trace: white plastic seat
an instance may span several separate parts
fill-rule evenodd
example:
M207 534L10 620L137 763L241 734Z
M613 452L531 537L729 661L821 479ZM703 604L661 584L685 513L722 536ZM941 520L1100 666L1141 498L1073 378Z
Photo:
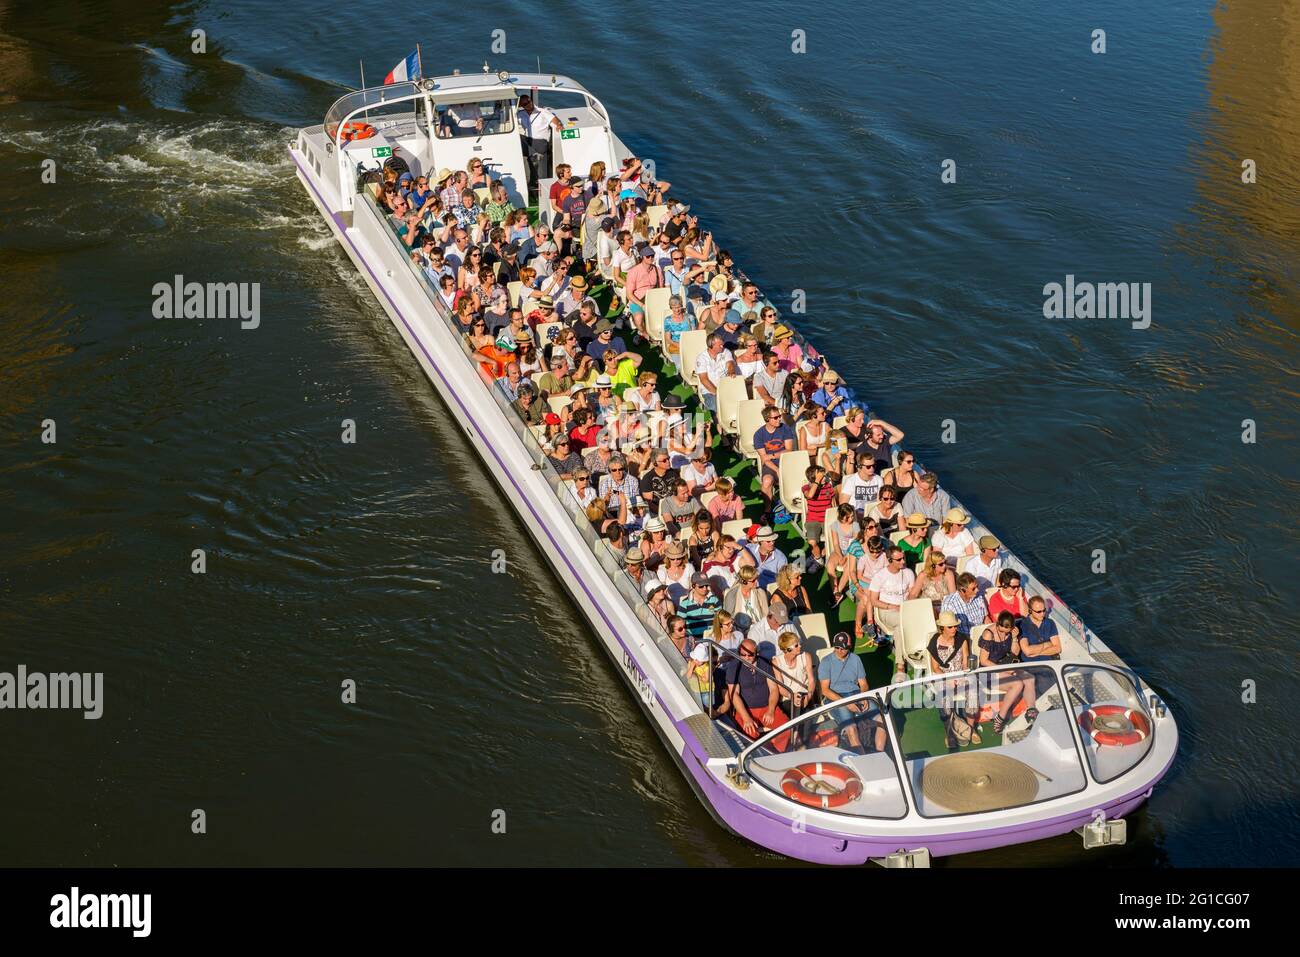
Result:
M973 556L963 555L958 558L956 565L955 574L960 576L965 570L966 566Z
M513 308L518 308L520 303L520 298L522 287L522 282L517 280L507 283L510 306Z
M847 424L847 417L843 415L839 415L834 418L832 422L832 429L841 429Z
M668 303L670 291L667 287L657 287L646 291L644 298L645 317L647 329L652 339L656 340L661 339L664 319L671 313Z
M830 637L826 617L822 612L797 616L797 623L804 639L804 650L818 654L822 649L830 650Z
M740 519L730 520L723 523L721 529L722 534L731 536L740 542L745 540L745 532L751 523L745 519Z
M806 471L810 465L809 452L795 449L781 454L778 459L779 475L779 490L780 500L791 513L802 517L806 515L806 505L802 493L802 487L806 482Z
M547 400L552 412L558 415L573 401L571 395L563 395L561 396L549 396Z
M478 187L473 189L479 204L484 205L490 201L490 190L486 187Z
M890 538L891 544L896 544L907 535L906 531L899 530L891 533Z
M531 374L530 379L534 386L540 391L541 386L540 385L542 379L545 373L540 371Z
M700 499L699 499L701 507L708 508L710 502L718 496L717 491L708 491L701 494Z
M725 434L737 434L739 429L739 405L748 399L748 395L745 378L738 376L726 376L718 383L717 396L717 416L720 431Z
M894 636L897 650L907 665L912 667L915 677L929 673L928 642L937 629L932 600L926 598L906 600L900 608L898 633Z
M543 347L550 342L550 333L554 330L558 334L563 325L559 322L539 323L535 330L538 344Z
M760 399L747 399L740 403L738 411L738 442L740 451L746 456L757 461L758 457L753 444L753 438L758 429L764 426L763 413L766 404Z
M680 351L678 363L682 378L694 389L698 390L700 386L699 378L694 367L697 356L707 350L707 334L702 330L689 330L682 333L679 341Z
M657 229L666 216L667 210L667 206L662 204L648 207L646 213L650 229L653 230Z

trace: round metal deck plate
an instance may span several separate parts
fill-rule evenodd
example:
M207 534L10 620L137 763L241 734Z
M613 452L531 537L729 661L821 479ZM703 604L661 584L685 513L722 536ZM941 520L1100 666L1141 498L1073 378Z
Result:
M1093 730L1109 733L1125 734L1134 731L1133 723L1125 716L1120 714L1107 714L1097 716L1093 721Z
M969 813L994 810L1022 805L1033 800L1038 793L1038 780L1032 769L1021 761L1001 755L976 751L945 756L929 763L922 769L921 786L926 799L956 813Z

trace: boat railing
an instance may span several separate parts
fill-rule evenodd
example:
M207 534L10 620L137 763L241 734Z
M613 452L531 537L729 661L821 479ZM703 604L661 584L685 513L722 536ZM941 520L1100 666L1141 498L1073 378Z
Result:
M557 471L535 435L525 424L502 391L485 383L483 387L503 414L504 418L534 462L534 467L549 486L619 595L640 623L690 697L695 700L684 666L686 661L669 638L635 583L625 570L621 559L592 525L581 506ZM357 193L383 227L382 231L397 249L422 290L431 310L455 335L468 362L475 363L472 352L429 277L410 260L410 251L395 233L389 219L368 189L362 188ZM646 675L647 685L642 688L643 694L654 694L653 677Z
M398 82L382 86L355 91L342 96L332 104L326 112L323 125L327 136L332 139L336 139L339 125L358 113L398 103L411 101L421 93L420 80ZM414 113L415 107L410 109Z

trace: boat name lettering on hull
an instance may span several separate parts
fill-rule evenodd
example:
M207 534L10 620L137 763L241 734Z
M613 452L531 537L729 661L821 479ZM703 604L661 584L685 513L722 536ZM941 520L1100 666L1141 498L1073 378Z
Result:
M639 666L630 653L625 650L623 654L623 663L636 688L643 703L650 708L654 707L655 695L654 682L642 672Z

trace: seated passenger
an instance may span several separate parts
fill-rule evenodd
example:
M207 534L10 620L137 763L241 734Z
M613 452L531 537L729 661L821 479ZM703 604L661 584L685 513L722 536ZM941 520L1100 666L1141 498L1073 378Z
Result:
M512 360L506 363L506 375L495 380L494 384L504 394L508 401L513 402L518 398L518 389L526 380L522 378L518 362Z
M638 412L645 413L658 410L660 406L660 396L656 390L657 382L657 377L655 373L648 371L638 373L635 388L627 390L624 394L624 398L634 403Z
M515 410L527 425L534 426L543 425L544 403L537 400L535 390L531 383L524 382L520 384L518 391L518 398L513 405Z
M489 189L490 198L484 209L492 226L502 226L514 210L513 204L509 200L505 185L499 181L495 181Z
M997 581L1003 566L1003 561L998 555L1001 545L1000 541L991 535L983 535L978 542L980 550L979 555L967 562L965 570L973 575L978 582L980 594L993 587L993 583Z
M564 395L572 389L574 382L567 359L562 352L552 352L549 366L550 370L542 376L538 384L544 397Z
M576 469L572 472L574 484L573 493L580 506L585 510L597 496L590 480L590 472L583 466Z
M839 416L852 402L848 391L843 385L838 374L833 371L826 371L821 378L821 387L816 390L811 397L812 401L821 407L826 409L830 416Z
M685 310L681 296L671 296L669 300L670 314L664 318L664 328L668 336L668 345L667 352L670 359L679 354L680 346L680 338L682 333L697 328L696 322Z
M634 501L639 498L638 482L627 472L626 461L621 454L611 456L608 465L608 474L601 477L598 486L598 496L608 501L610 517L616 517L620 525L628 525Z
M735 583L724 593L723 608L732 614L738 628L742 631L748 633L754 624L762 621L767 617L769 605L766 591L757 584L758 572L754 565L745 565L738 568Z
M672 483L673 493L669 498L659 501L658 516L668 523L670 534L677 536L683 527L693 521L699 507L698 502L689 495L689 486L679 476Z
M686 546L678 540L669 543L663 553L663 561L657 572L658 579L668 587L669 597L677 604L687 595L691 586L691 580L696 570L688 563Z
M757 645L747 638L741 643L738 654L741 660L729 659L726 665L726 696L720 711L729 715L740 732L752 740L786 722L789 718L779 706L779 686L767 676L770 671L770 661L764 659L760 670ZM775 752L785 751L790 737L788 731L768 742Z
M956 577L956 591L946 596L941 602L940 609L951 613L957 617L960 631L969 635L977 625L992 622L985 600L980 596L976 578L967 571Z
M816 570L823 562L822 542L824 535L826 514L830 507L835 504L835 489L822 467L814 464L809 466L805 471L806 483L800 487L805 506L805 533L812 555L812 563L809 570Z
M905 525L907 534L897 541L897 545L903 550L907 567L912 570L923 561L930 548L928 538L926 533L929 526L929 520L921 512L914 512L907 517Z
M735 357L739 374L748 382L752 381L753 376L765 368L765 359L756 337L749 333L743 331L738 338L738 346Z
M582 467L582 457L571 449L571 441L567 436L561 435L554 440L552 445L548 447L548 456L551 464L555 469L561 479L567 480L573 477L574 473Z
M800 422L797 429L799 438L798 445L799 449L810 452L810 461L817 461L820 451L828 445L831 429L828 423L828 411L822 406L812 406L809 410L809 415Z
M723 476L716 479L713 487L717 494L708 504L707 508L714 518L719 528L726 522L743 518L744 501L734 492L734 484L731 479Z
M1028 615L1018 622L1020 633L1021 661L1027 663L1060 659L1061 649L1061 641L1057 627L1052 619L1047 617L1045 600L1039 596L1034 596L1028 603Z
M793 620L796 616L811 612L811 604L807 590L803 584L803 572L797 565L787 564L780 569L775 578L776 587L772 590L769 600L770 604L782 604L786 606L788 617Z
M816 690L814 679L815 670L811 654L803 650L802 640L795 631L787 629L778 636L777 643L779 653L773 660L773 673L777 681L783 707L794 717L809 709Z
M686 621L688 634L692 639L697 640L703 637L713 624L715 614L721 610L721 601L713 592L708 578L702 572L694 572L690 579L690 590L677 603L678 614ZM726 619L730 624L730 615Z
M684 675L687 679L689 688L696 698L704 714L712 718L714 714L714 701L715 697L713 679L714 670L712 649L708 645L700 644L690 651Z
M568 435L573 441L573 446L576 451L583 452L597 446L601 427L595 421L591 411L585 408L578 408L572 415L572 427Z
M737 374L738 370L732 352L725 346L723 336L719 333L712 333L707 338L707 348L699 353L695 358L694 369L699 381L702 404L709 412L717 413L717 388L723 377Z
M697 499L706 493L714 490L718 478L716 470L710 462L710 449L701 442L693 450L690 463L682 468L679 473L681 477L688 484L688 492Z
M753 557L758 573L758 585L765 589L776 580L777 574L787 565L788 561L784 553L776 547L777 535L770 526L763 526L756 533L753 542L747 543L747 547Z
M897 507L896 491L889 485L885 484L880 487L878 502L867 513L867 517L879 523L879 534L887 539L895 532L900 530L900 523L903 518L901 509Z
M740 549L732 535L720 535L716 549L702 563L702 570L709 578L716 594L725 595L736 582L736 577L740 569L752 564L752 559L747 552Z
M908 592L908 599L929 598L937 615L943 599L957 591L953 572L946 563L942 552L932 549L928 554Z
M875 473L876 463L869 455L857 455L855 472L844 479L840 489L840 502L852 505L859 516L863 516L877 503L883 482Z
M990 614L995 617L1003 611L1010 611L1017 620L1028 616L1029 608L1023 592L1020 573L1013 568L1004 568L999 572L998 588L986 596Z
M951 685L940 700L950 702L948 707L941 705L940 714L945 723L947 747L953 749L967 743L977 745L983 743L979 729L977 704L972 698L973 682L966 681L964 690L956 685ZM969 663L969 642L967 637L958 633L958 622L955 615L944 611L937 618L938 631L933 634L927 646L931 673L936 675L967 670ZM966 727L957 727L963 721Z
M1000 735L1016 703L1023 697L1026 705L1025 718L1030 727L1039 715L1036 706L1036 683L1032 674L1018 671L1003 671L992 676L993 686L1002 693L998 697L993 719L993 731ZM1022 654L1022 641L1013 616L1004 610L998 617L993 629L986 629L979 641L979 663L982 668L1016 661Z
M756 430L753 439L753 446L759 458L761 470L761 494L765 502L765 513L769 514L772 510L779 478L779 459L781 455L794 449L795 435L790 426L783 421L780 411L774 406L767 406L763 412L765 424Z
M688 555L695 566L702 569L705 561L713 555L720 541L720 534L713 522L712 516L707 510L700 508L696 503L697 510L689 525L691 532L687 540Z
M833 653L825 657L819 666L820 690L824 701L840 700L870 690L861 658L853 652L853 640L846 632L839 632L831 640ZM829 712L843 738L848 750L864 752L863 733L870 734L874 751L885 751L887 736L882 725L866 719L871 707L869 701L859 701L836 707Z
M647 596L647 602L656 619L682 655L688 654L685 624L675 613L675 608L666 587L660 583L651 586Z
M662 520L651 515L644 522L640 546L646 557L648 571L656 571L662 563L665 551L672 542L667 536L667 526Z
M929 524L938 526L952 506L947 493L938 488L938 479L936 473L929 472L920 477L915 487L904 496L901 505L904 512L910 514L919 513L926 517Z
M935 532L931 539L932 548L942 553L949 565L954 567L960 557L973 557L976 553L976 545L973 537L967 528L970 520L969 516L959 508L952 508L946 512L940 529Z
M846 572L846 561L849 545L856 540L861 531L856 512L851 504L839 504L837 508L836 520L830 524L830 551L826 563L827 573L833 582L843 578ZM835 605L842 597L843 585L834 588Z
M864 528L863 554L856 558L856 570L852 564L845 566L845 578L856 575L841 586L844 594L852 596L855 601L855 636L860 638L865 636L870 639L867 644L868 650L874 648L877 636L873 615L869 636L865 624L871 607L867 596L871 582L876 573L888 567L887 548L883 539L870 528Z
M670 468L670 455L665 451L661 449L653 451L651 468L640 476L639 484L642 497L650 503L655 513L658 513L662 501L673 496L676 484L681 477Z
M867 590L867 599L870 605L866 613L869 623L882 625L892 634L897 635L900 609L915 581L915 574L905 566L903 549L896 544L886 549L887 561L886 566L874 575ZM896 663L900 671L905 661L899 655Z

